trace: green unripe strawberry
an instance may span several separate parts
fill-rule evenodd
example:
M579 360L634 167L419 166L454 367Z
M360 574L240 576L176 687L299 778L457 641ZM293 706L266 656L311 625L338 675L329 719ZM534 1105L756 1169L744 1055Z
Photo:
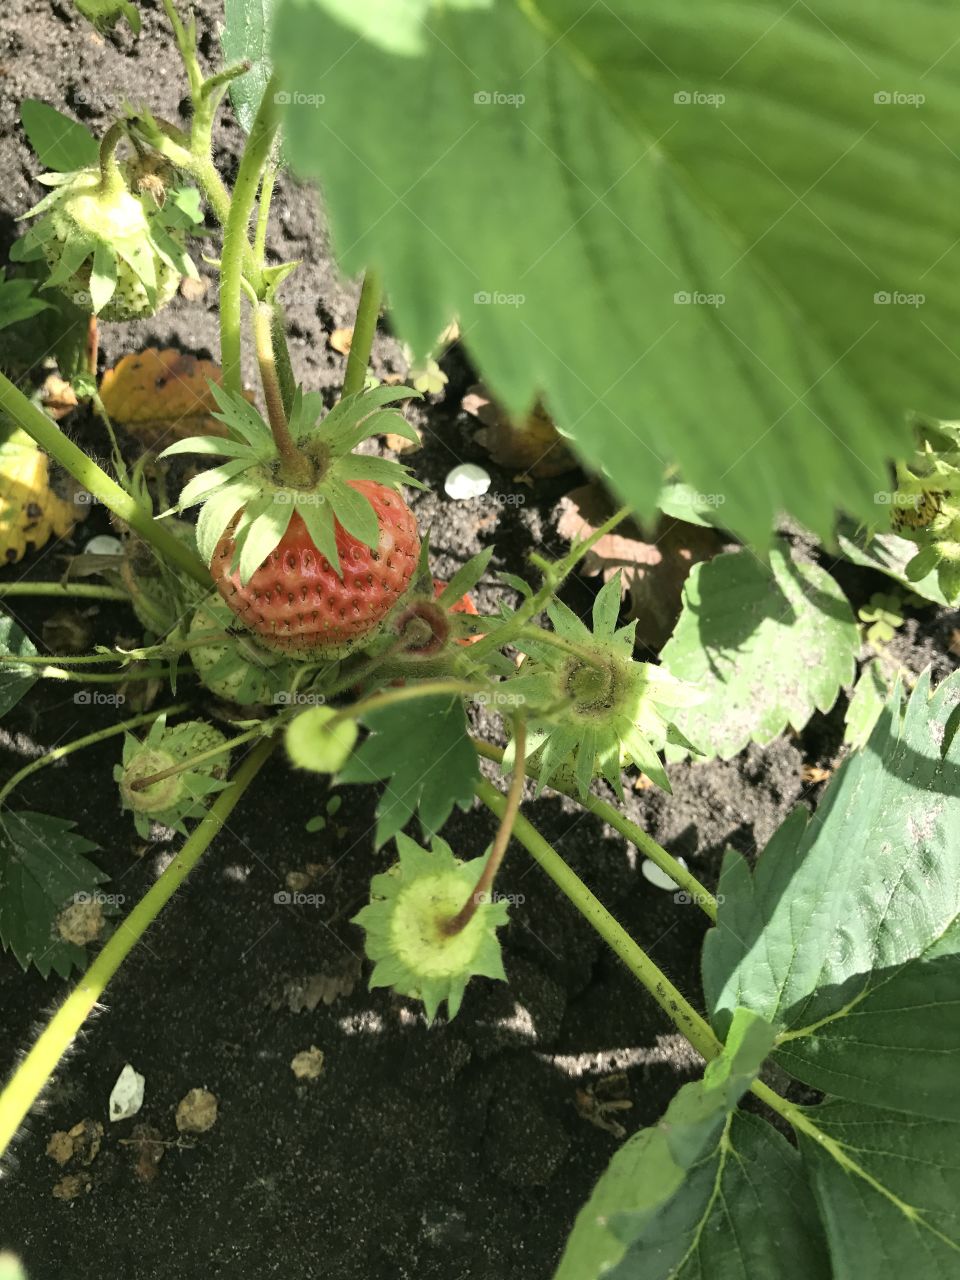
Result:
M208 600L196 610L190 626L189 641L194 642L209 632L211 636L210 643L190 645L189 654L195 668L205 687L222 699L241 705L283 703L295 677L299 664L261 646L246 632L238 632L236 618L218 595ZM229 630L230 638L224 636Z
M225 750L215 756L143 786L144 780L172 769L206 752L223 746L227 740L220 731L202 721L189 721L168 730L162 714L153 724L146 739L140 741L128 734L125 739L122 762L114 771L124 809L132 811L138 834L148 840L153 821L185 834L184 820L203 816L206 798L223 788L229 765L229 752Z
M124 321L152 315L173 298L184 275L198 276L184 245L184 229L191 219L179 205L161 209L148 191L133 193L127 186L118 164L112 160L103 173L98 166L62 174L45 174L39 180L55 189L24 216L39 218L24 237L26 249L40 248L52 272L44 287L57 287L75 304L108 321Z

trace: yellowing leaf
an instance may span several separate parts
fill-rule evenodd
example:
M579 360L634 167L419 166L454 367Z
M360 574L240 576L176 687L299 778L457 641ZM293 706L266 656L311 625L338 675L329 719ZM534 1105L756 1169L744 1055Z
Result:
M150 444L173 441L197 434L225 436L225 427L211 416L217 407L207 380L221 384L222 372L215 363L172 349L148 349L123 357L114 368L104 372L99 393L111 419Z
M462 400L462 409L483 423L483 429L476 433L475 438L499 466L518 469L525 475L537 478L551 478L574 469L577 464L559 435L555 425L540 405L536 405L524 420L512 421L490 397L482 386L473 386Z
M15 428L0 445L0 563L15 563L21 560L29 544L40 550L52 536L62 537L68 534L79 516L85 514L87 508L60 498L50 487L49 459L25 432Z

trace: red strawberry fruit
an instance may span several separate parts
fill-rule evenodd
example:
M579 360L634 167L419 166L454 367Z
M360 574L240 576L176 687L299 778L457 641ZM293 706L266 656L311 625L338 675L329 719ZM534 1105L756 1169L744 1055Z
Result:
M374 549L352 537L337 521L335 535L342 576L318 550L303 519L295 511L281 540L244 585L238 571L231 572L236 550L232 527L220 538L210 567L218 590L229 607L268 647L303 656L326 655L349 651L376 629L406 589L417 565L420 545L415 518L407 505L395 491L373 481L350 481L350 487L368 498L378 518L379 540Z
M210 384L221 411L214 415L228 427L227 438L197 437L173 444L163 455L191 452L224 456L228 460L192 480L181 493L180 508L203 503L197 524L197 545L226 604L266 648L307 660L340 658L372 641L412 582L421 548L414 516L398 491L403 483L421 487L402 464L352 451L366 437L388 431L412 436L413 430L398 412L382 406L416 393L405 387L382 387L343 399L320 422L321 397L298 389L287 421L269 426L245 399Z

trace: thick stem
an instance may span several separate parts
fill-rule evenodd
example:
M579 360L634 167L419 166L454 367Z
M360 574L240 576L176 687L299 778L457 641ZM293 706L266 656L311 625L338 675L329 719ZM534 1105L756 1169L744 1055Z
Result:
M147 666L111 673L96 673L71 671L54 665L40 667L37 673L40 678L55 679L68 682L87 683L132 683L157 678L164 678L170 674L169 666ZM185 671L178 671L177 674L185 674L193 669L188 667Z
M328 728L344 721L357 718L367 713L388 706L425 697L447 694L454 696L465 696L479 691L486 686L453 679L439 679L431 681L424 681L401 688L393 688L375 693L337 712L328 723Z
M206 588L212 583L209 572L197 555L160 523L63 433L49 417L26 397L4 374L0 373L0 407L91 494L156 549L165 560Z
M119 601L129 601L129 594L121 589L93 584L49 582L28 582L0 583L0 597L29 596L81 599L93 599Z
M182 703L166 708L163 712L151 711L95 732L53 749L25 766L7 780L0 791L0 808L4 805L7 798L25 779L41 769L78 751L97 744L106 739L156 720L159 715L174 716L188 709L190 704Z
M713 922L717 920L717 901L707 888L649 835L612 805L589 793L584 797L553 782L550 788L567 795L617 830L641 852L665 872ZM499 763L503 761L504 753L502 749L477 738L472 738L473 744L480 755ZM528 764L525 771L532 777L538 777L538 770Z
M463 907L444 927L444 932L452 936L461 931L471 920L479 907L489 899L495 878L506 852L521 803L525 777L526 725L524 718L517 715L514 728L515 762L511 783L500 824L486 864L473 892Z
M274 356L273 339L273 307L268 303L259 303L254 310L254 332L257 357L270 427L280 460L282 478L292 485L306 487L315 481L315 471L312 463L297 446L290 432Z
M546 840L522 815L518 815L512 832L566 896L643 985L697 1051L707 1060L717 1056L723 1048L709 1025L631 937ZM499 818L506 812L507 799L485 779L476 785L476 794Z
M278 124L274 99L277 81L273 76L266 86L244 150L234 187L226 223L221 262L220 301L221 359L225 389L239 395L242 388L241 363L241 305L244 246L249 250L248 230L262 172L269 159Z
M99 151L99 164L101 173L100 190L105 195L112 195L127 189L116 156L116 150L120 142L126 135L126 121L115 121L101 139Z
M20 1064L0 1096L0 1155L7 1149L28 1113L110 981L130 952L198 862L268 758L274 744L268 740L256 748L241 764L230 786L221 793L182 849L112 935Z
M382 285L379 272L369 267L365 274L361 290L342 391L342 397L359 393L363 390L378 320L382 296Z
M280 385L283 407L287 416L291 413L295 397L297 385L293 369L286 337L285 319L282 307L273 300L271 323L274 353L278 380Z

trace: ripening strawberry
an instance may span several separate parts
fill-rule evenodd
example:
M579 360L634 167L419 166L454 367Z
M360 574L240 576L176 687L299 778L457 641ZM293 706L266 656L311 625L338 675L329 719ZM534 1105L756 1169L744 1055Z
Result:
M413 514L397 492L377 482L357 480L348 482L350 488L368 500L377 516L379 536L373 549L350 535L338 521L334 528L341 569L339 573L317 549L305 521L295 511L280 542L244 585L238 570L230 572L237 551L232 527L221 537L210 567L220 594L234 613L270 647L305 656L341 657L376 630L404 592L417 565L420 543Z
M417 568L420 546L415 518L398 490L402 483L418 485L401 463L351 452L368 435L388 430L409 435L413 431L396 411L383 411L383 405L415 393L404 387L381 388L344 399L318 424L321 396L298 390L287 426L308 477L295 485L283 477L283 466L269 426L247 401L210 383L222 411L214 415L228 427L228 439L192 438L171 446L163 456L187 452L226 455L229 461L189 482L181 496L181 508L203 501L197 527L197 543L225 603L266 648L302 659L338 659L370 642L406 591Z

